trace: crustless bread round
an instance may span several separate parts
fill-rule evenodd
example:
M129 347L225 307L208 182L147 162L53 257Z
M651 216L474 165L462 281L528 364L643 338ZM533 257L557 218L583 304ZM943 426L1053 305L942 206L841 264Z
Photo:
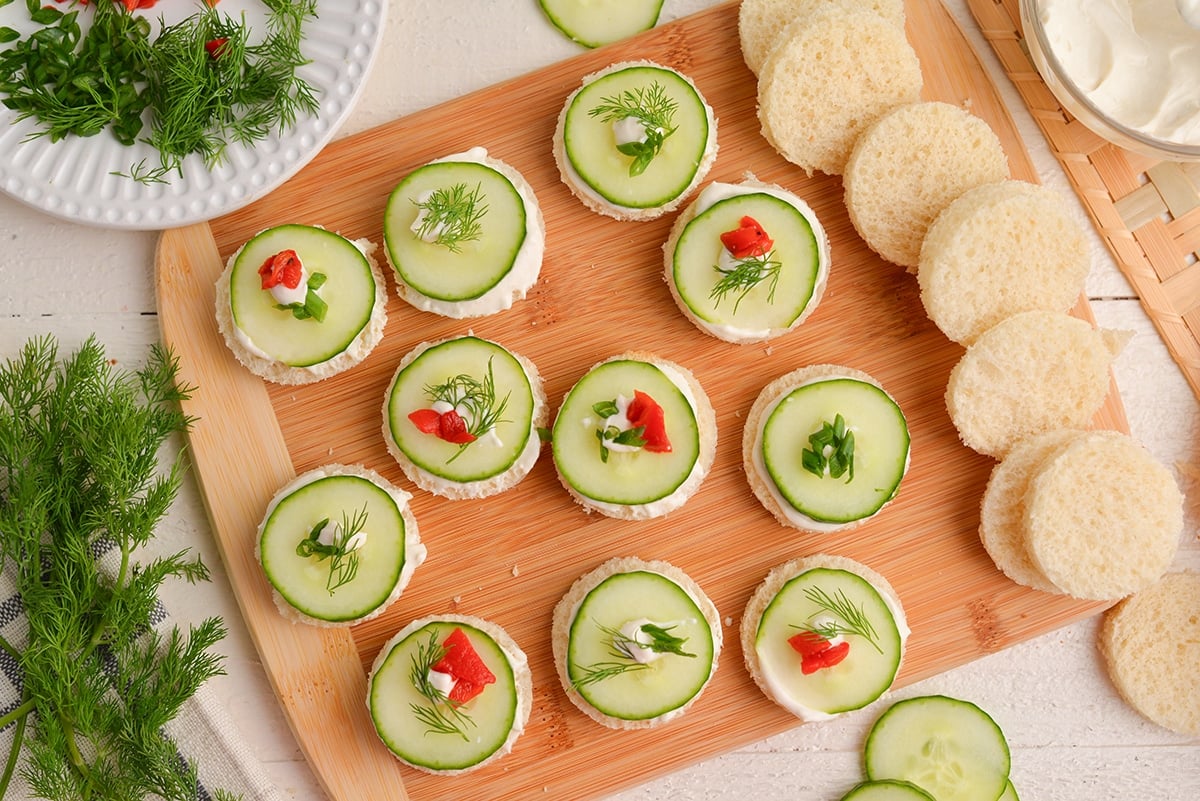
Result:
M879 14L901 30L905 24L904 0L788 0L743 0L739 5L738 30L743 59L754 74L758 75L770 54L784 38L784 33L791 24L812 14L827 5L838 5L852 9L870 9Z

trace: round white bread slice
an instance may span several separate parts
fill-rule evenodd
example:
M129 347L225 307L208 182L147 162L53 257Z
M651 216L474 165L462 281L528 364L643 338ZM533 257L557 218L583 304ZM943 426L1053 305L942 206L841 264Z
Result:
M931 320L952 340L968 346L988 329L1011 315L1028 310L1067 312L1078 299L1091 264L1083 230L1071 216L1062 198L1050 189L1024 181L1008 180L969 189L943 210L930 225L921 247L917 275L924 307Z
M1155 723L1182 734L1200 737L1200 574L1193 572L1173 572L1165 575L1157 582L1122 601L1106 614L1099 635L1099 648L1104 657L1109 675L1121 696L1136 710Z
M1017 443L1038 433L1064 428L1085 429L1106 398L1109 387L1109 366L1128 340L1129 333L1095 329L1089 323L1063 313L1031 311L1011 316L984 333L969 347L950 373L946 395L947 409L963 443L977 451L1000 459Z
M490 621L473 616L456 614L438 614L414 620L399 631L382 646L369 672L366 696L369 712L375 675L394 646L410 634L433 622L461 623L477 629L488 635L502 651L512 670L516 691L516 707L511 728L503 745L482 761L465 768L454 770L439 770L401 760L405 763L425 773L446 776L458 775L474 771L494 762L510 752L527 725L533 703L532 676L526 654L502 627Z
M1062 592L1081 599L1114 600L1139 591L1158 580L1169 567L1177 550L1183 525L1183 498L1170 472L1129 436L1115 431L1093 431L1072 441L1044 463L1032 478L1025 499L1026 542L1033 564Z
M903 659L904 646L910 631L899 596L887 579L870 567L846 557L827 554L813 554L788 561L773 568L758 586L746 605L740 624L740 640L746 669L755 683L765 695L783 708L805 720L827 719L835 716L820 711L800 707L795 700L781 695L765 674L756 646L760 622L767 607L784 586L794 578L810 570L823 568L846 571L857 575L868 582L880 593L893 615L901 640L901 663Z
M758 115L764 137L783 157L811 174L815 169L831 175L842 174L854 144L860 133L889 109L918 100L923 83L919 62L902 29L869 9L856 10L832 3L794 22L761 68L758 86Z
M552 144L552 152L562 181L587 208L599 214L623 221L643 221L657 218L678 208L702 181L716 161L718 151L717 136L717 122L714 112L690 77L676 70L671 70L693 87L704 106L708 127L708 134L704 151L690 183L672 200L660 206L636 208L615 204L599 194L585 183L572 166L565 149L565 132L567 116L575 97L590 83L610 73L631 67L644 65L662 69L672 69L656 62L642 60L616 63L584 77L579 87L568 96L558 117Z
M396 443L391 432L389 417L390 391L384 398L382 410L382 433L387 450L399 465L408 479L421 489L452 500L479 499L499 494L517 485L532 469L540 454L542 444L537 430L546 426L549 415L547 400L540 374L533 362L520 354L508 351L521 366L529 382L533 398L533 414L524 449L510 467L503 472L484 480L459 482L436 475L413 462ZM397 367L389 386L395 385L395 376L425 351L433 347L456 337L420 343L405 355Z
M372 619L384 613L391 604L399 598L416 570L426 560L427 550L421 541L417 522L409 505L411 495L393 484L376 471L361 465L347 465L335 463L304 472L276 492L269 504L257 529L255 537L255 560L262 564L261 542L264 529L273 512L282 500L304 486L319 479L336 475L351 475L366 479L382 489L393 499L403 518L405 531L405 556L402 568L390 593L384 601L366 615L347 621L329 621L313 617L292 606L279 592L272 587L272 598L282 616L292 622L327 628L349 627Z
M778 185L758 181L753 175L748 174L740 184L727 184L714 181L706 187L694 201L677 216L663 248L664 258L664 276L676 305L688 320L702 331L724 341L740 344L762 342L779 337L795 329L815 311L825 291L829 272L830 250L828 236L812 208L795 194ZM757 325L752 328L714 323L700 318L681 296L675 280L674 267L675 252L679 239L687 225L708 207L723 197L760 192L783 200L797 209L809 223L816 241L817 277L811 297L801 313L786 328Z
M242 365L265 380L284 385L303 385L323 380L353 367L366 358L382 338L387 319L386 304L387 299L386 282L382 271L374 256L376 245L367 239L351 240L367 259L375 286L375 297L368 323L344 350L324 362L304 367L293 367L268 357L257 349L248 346L234 321L231 300L231 283L232 269L242 247L231 255L217 281L215 289L215 311L218 327L228 347Z
M922 242L933 219L961 194L974 187L1003 180L1009 176L1008 162L998 137L984 121L961 108L944 102L915 102L889 111L867 128L855 142L843 173L845 201L853 226L869 246L884 259L910 269L917 268Z
M681 717L702 695L703 687L684 704L653 718L630 720L609 715L592 706L576 689L568 672L568 654L570 628L580 605L586 596L607 578L618 574L639 571L656 573L665 577L683 589L702 612L712 634L713 648L709 681L716 671L723 642L722 624L717 608L694 580L681 569L668 562L659 560L644 560L637 557L614 557L576 579L554 608L552 618L552 649L557 672L564 691L573 704L592 719L610 728L625 730L654 728Z
M853 378L883 389L879 382L864 371L836 364L817 364L796 369L772 381L763 388L752 405L744 423L742 445L742 458L743 468L753 493L781 525L807 531L826 533L849 530L861 525L880 513L891 502L891 498L872 515L852 522L836 524L813 520L793 508L779 493L767 472L761 457L761 432L767 414L778 399L797 387L813 381L828 378Z
M716 455L717 431L715 412L703 387L690 371L680 365L648 352L630 351L604 360L592 366L592 370L604 363L621 360L643 361L658 367L676 384L688 399L695 414L699 438L699 453L691 472L680 486L669 495L651 503L636 505L615 504L595 500L582 494L558 471L560 482L575 501L589 513L595 511L613 518L627 520L644 520L664 516L681 507L699 488L710 471Z
M1048 593L1060 593L1060 589L1047 579L1031 560L1026 544L1025 529L1025 496L1031 480L1044 461L1084 432L1072 429L1061 429L1034 436L1015 445L993 469L982 499L979 532L982 544L998 568L1014 582Z
M779 44L787 27L798 19L807 17L825 5L839 5L854 9L866 8L875 11L902 30L905 23L904 0L776 0L743 0L739 5L738 29L740 45L744 60L751 71L757 76L770 54Z

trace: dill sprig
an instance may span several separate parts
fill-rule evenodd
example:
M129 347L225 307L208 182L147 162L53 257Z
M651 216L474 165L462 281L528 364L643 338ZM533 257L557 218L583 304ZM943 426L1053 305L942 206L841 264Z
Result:
M337 589L353 580L357 574L359 566L359 549L362 544L354 539L365 527L368 517L365 503L363 508L355 512L352 519L343 512L341 525L336 527L332 543L326 544L319 541L320 534L330 522L330 518L325 518L318 522L297 546L296 553L302 557L316 556L319 561L330 560L326 589L332 596Z
M637 661L633 656L633 648L641 648L662 654L672 654L695 659L695 654L682 650L687 640L671 634L674 626L663 626L650 622L642 624L638 629L648 639L632 638L617 629L597 623L599 630L609 638L609 653L615 661L604 661L585 666L576 666L574 671L582 674L572 680L572 685L577 688L602 681L632 671L648 669L650 664Z
M814 633L828 640L833 639L838 636L859 636L867 640L878 652L883 653L878 641L878 634L861 606L855 606L842 589L831 595L821 587L810 587L805 589L805 596L825 613L831 615L835 620L826 621L817 626L797 626L800 630ZM811 617L815 617L821 613L816 613Z
M486 376L481 380L467 374L455 375L442 384L426 386L425 391L432 403L443 402L460 411L466 423L468 432L477 439L485 435L502 422L509 422L503 416L511 393L506 394L501 400L496 397L492 358L489 358ZM446 463L453 462L471 443L464 443Z
M602 98L601 103L588 111L589 116L600 118L601 122L614 122L629 118L637 119L645 130L646 140L629 142L618 145L617 149L623 154L633 157L629 170L630 177L642 174L653 159L661 150L666 139L674 133L673 118L677 108L676 102L669 97L664 87L656 81L649 87L638 87L614 96Z
M429 675L431 668L445 656L446 648L438 643L436 631L431 631L427 643L419 643L417 651L412 658L410 669L410 680L418 693L428 701L430 705L410 704L410 710L426 727L426 733L456 735L467 741L466 727L476 725L473 720L443 693L430 682Z
M173 801L193 801L198 795L196 767L187 763L162 728L206 679L223 672L220 657L210 650L226 633L219 618L209 618L185 633L174 627L165 636L152 627L158 588L169 576L195 582L209 577L205 565L185 550L138 564L133 553L151 543L156 526L172 504L183 478L182 458L163 474L158 464L162 443L191 425L178 405L192 390L176 384L177 362L161 347L152 348L146 364L137 372L116 371L93 338L60 363L55 341L48 337L28 341L19 356L0 364L0 564L15 583L30 628L24 648L0 638L0 649L17 661L23 676L21 705L0 719L0 729L17 720L25 731L14 738L0 786L3 798L23 748L23 776L37 797L88 800L157 797ZM112 554L113 568L97 563L103 554Z
M453 252L460 252L462 242L478 240L482 232L481 220L488 210L488 206L482 203L484 196L480 185L469 191L465 183L458 183L450 187L433 190L425 200L413 201L420 210L416 235L423 240L433 236L432 243L444 246Z
M738 293L733 310L735 314L741 301L757 286L766 281L768 290L767 297L768 303L773 303L782 265L779 261L772 259L770 253L754 256L739 260L733 267L725 268L714 264L714 269L722 275L709 294L716 306L730 293Z
M849 429L842 415L838 413L833 422L824 421L821 428L809 436L810 447L803 450L801 456L803 468L817 476L823 478L826 474L835 479L847 474L846 484L854 479L854 462L855 440L853 431Z

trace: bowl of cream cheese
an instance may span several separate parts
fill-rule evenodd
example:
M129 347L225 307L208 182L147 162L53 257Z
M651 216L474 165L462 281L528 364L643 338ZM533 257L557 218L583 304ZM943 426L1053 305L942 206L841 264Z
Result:
M1200 161L1200 0L1020 0L1021 21L1031 58L1049 89L1068 112L1094 132L1118 146L1156 158L1173 161Z

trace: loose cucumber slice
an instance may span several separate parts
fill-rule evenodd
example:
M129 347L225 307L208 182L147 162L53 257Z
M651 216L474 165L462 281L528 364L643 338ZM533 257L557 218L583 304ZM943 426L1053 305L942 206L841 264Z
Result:
M822 277L822 251L810 220L795 206L772 194L757 192L736 195L719 200L687 222L677 241L671 264L671 278L680 298L697 318L708 323L748 331L789 329L806 310ZM776 265L775 279L765 278L744 294L737 285L723 292L717 288L724 276L717 268L722 251L721 234L737 229L743 216L750 216L759 222L774 241L772 252L765 258Z
M673 70L656 65L641 64L614 69L585 84L569 99L563 121L563 143L567 161L579 180L606 201L624 208L643 209L662 207L681 197L696 180L710 145L710 122L707 105L698 91L685 77ZM644 96L659 89L675 109L670 121L675 131L665 138L661 149L640 174L631 176L630 169L635 157L619 152L614 136L612 120L605 121L604 107L612 105L614 99Z
M537 406L530 377L517 357L498 344L473 336L462 336L430 345L403 363L394 376L385 405L387 431L392 443L407 460L421 470L448 481L463 483L484 481L507 471L517 463L531 439L537 437L534 422ZM488 430L480 430L475 441L462 446L422 431L408 416L415 411L431 409L435 398L435 389L452 383L454 387L446 390L464 398L468 392L482 402L478 407L460 405L459 410L469 429L477 428L482 418L490 415L494 422Z
M1009 780L1004 791L998 800L999 801L1019 801L1019 797L1011 780Z
M841 801L937 801L933 797L915 785L908 782L893 780L863 781L842 797Z
M262 523L259 539L259 556L266 577L279 596L300 613L319 621L342 623L357 621L377 611L391 599L409 556L406 552L407 523L397 498L367 477L353 474L326 474L320 470L315 478L279 498ZM366 543L353 554L358 566L351 579L337 587L338 574L331 580L332 571L337 570L331 557L316 555L301 556L296 549L322 519L341 523L352 519L358 514L365 514Z
M704 687L713 673L714 639L707 618L694 599L678 584L658 572L639 570L613 574L602 581L583 598L570 625L567 653L567 677L576 691L591 705L607 716L629 721L643 721L661 717L689 703ZM655 660L641 664L617 650L613 634L632 621L651 621L684 641L679 649L692 656L664 652Z
M375 303L376 283L367 257L350 241L336 233L312 226L288 224L265 230L249 240L235 257L230 276L230 296L233 321L258 350L270 358L293 367L307 367L327 361L346 350L369 323ZM328 306L325 318L319 322L314 319L297 320L290 309L280 309L270 292L262 289L258 268L270 257L286 249L294 250L309 274L322 273L327 279L318 293Z
M649 362L621 358L602 363L583 376L567 394L555 420L552 433L552 453L557 468L566 483L585 498L607 504L646 505L670 496L689 478L700 456L700 435L696 412L678 386L657 366ZM636 389L648 394L662 407L671 451L666 453L645 450L623 451L610 450L605 458L597 434L604 422L594 408L596 404L634 396Z
M398 634L381 652L371 673L367 704L379 737L394 754L408 764L431 771L444 772L462 771L480 764L503 749L515 728L524 728L520 718L518 682L511 662L500 644L487 632L464 621L447 619L419 621ZM435 701L420 692L413 680L414 668L431 663L428 654L431 645L438 648L456 628L461 628L496 680L470 701L457 707L462 716L453 715L446 700ZM433 720L439 716L450 723L444 726L434 725Z
M796 387L779 400L766 418L762 433L762 457L768 475L784 500L799 512L817 521L829 523L847 523L870 517L895 496L907 468L910 440L906 419L896 402L883 390L869 382L850 377L819 380ZM853 472L834 477L827 469L821 477L805 468L802 457L806 450L816 450L809 438L828 424L836 424L839 414L853 437Z
M527 233L526 209L520 193L509 179L497 169L477 161L456 160L434 162L419 168L404 178L388 197L384 221L384 241L389 259L401 281L427 298L450 302L460 302L478 298L497 286L512 270ZM426 193L452 193L457 189L461 193L475 196L474 207L479 214L477 232L450 245L424 241L411 229L421 210L420 204L430 202Z
M939 801L995 801L1007 790L1010 765L1010 751L1002 730L988 714L970 702L939 695L912 698L897 702L876 721L867 738L865 748L866 773L869 779L899 779L917 784Z
M657 23L662 7L662 0L539 0L540 6L553 25L569 38L585 47L594 48L626 38L654 27Z
M804 571L785 583L767 605L760 618L754 644L762 676L777 698L786 698L789 706L831 715L861 708L877 699L890 688L897 674L903 653L903 640L892 611L881 594L869 581L849 570L815 567ZM840 663L803 674L801 656L788 641L807 627L823 630L833 624L850 645L848 653Z

